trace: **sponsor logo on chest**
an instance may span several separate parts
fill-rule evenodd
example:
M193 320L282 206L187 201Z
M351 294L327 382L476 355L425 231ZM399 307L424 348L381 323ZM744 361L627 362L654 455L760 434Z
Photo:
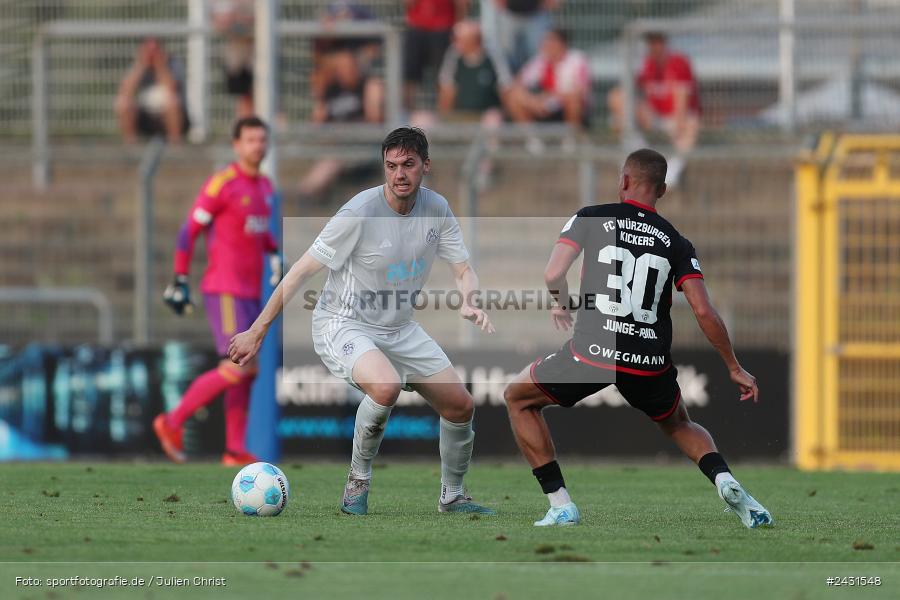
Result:
M269 228L269 217L265 215L247 215L245 219L244 232L247 234L259 234L267 232Z

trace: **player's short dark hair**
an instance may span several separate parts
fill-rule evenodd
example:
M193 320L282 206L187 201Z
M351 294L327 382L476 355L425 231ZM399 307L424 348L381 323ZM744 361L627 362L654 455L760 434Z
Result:
M408 154L416 153L423 162L429 158L428 141L422 129L415 127L401 127L392 131L387 135L382 144L382 159L388 150L395 149L399 149Z
M633 152L628 156L625 162L625 167L629 169L634 177L654 187L658 190L665 182L667 170L667 162L664 156L658 152L648 148L644 148Z
M250 116L239 119L235 123L232 130L232 139L237 140L239 139L244 128L263 128L268 132L268 126L262 119L256 116Z

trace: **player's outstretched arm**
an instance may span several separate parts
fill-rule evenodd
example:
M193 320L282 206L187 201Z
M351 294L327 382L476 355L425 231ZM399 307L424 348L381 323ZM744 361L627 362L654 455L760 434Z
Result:
M311 256L306 252L291 268L275 289L262 312L247 331L237 334L231 339L228 353L231 360L239 365L243 366L253 359L258 352L262 342L271 325L282 311L284 306L289 302L306 281L324 268L323 264Z
M752 398L754 402L758 401L758 386L755 377L742 368L736 357L725 325L710 299L705 285L702 279L698 278L686 279L682 285L682 290L692 309L699 325L705 336L720 355L728 368L731 379L739 388L741 392L740 400L747 400Z
M569 305L569 292L567 278L568 271L581 251L566 243L556 243L544 272L545 283L556 303L551 312L551 318L556 329L566 331L572 326L573 322Z
M461 317L472 322L482 330L490 334L496 331L486 312L470 303L478 295L479 283L477 275L467 260L459 263L450 263L454 275L456 286L463 296L463 302L459 312Z

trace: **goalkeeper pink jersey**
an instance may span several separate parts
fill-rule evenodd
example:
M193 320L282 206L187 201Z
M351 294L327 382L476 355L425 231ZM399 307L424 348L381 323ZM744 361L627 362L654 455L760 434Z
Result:
M256 299L260 297L264 258L267 253L277 251L277 243L269 229L271 197L273 190L270 180L263 175L251 176L241 171L235 162L216 174L206 181L178 235L174 264L175 274L188 274L195 241L200 232L206 231L207 255L208 264L201 283L201 291L208 294L229 294L241 298Z

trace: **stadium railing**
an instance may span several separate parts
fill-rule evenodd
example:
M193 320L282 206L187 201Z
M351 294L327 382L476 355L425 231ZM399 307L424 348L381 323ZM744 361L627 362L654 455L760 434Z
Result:
M95 288L59 287L0 287L0 303L7 304L18 304L32 308L36 305L89 305L97 312L97 342L108 346L114 343L113 313L109 298L101 291Z
M643 35L649 32L663 32L669 36L669 46L691 58L700 90L703 126L707 137L725 134L731 135L805 131L837 122L873 127L899 121L900 96L892 91L900 81L900 69L893 58L900 49L896 32L900 27L900 15L896 11L883 14L803 15L787 11L780 17L713 18L709 16L637 19L624 27L618 59L599 57L594 67L595 76L603 79L616 78L625 95L625 133L633 133L635 126L635 76L638 71Z
M181 45L172 54L186 56L188 64L208 61L208 53L202 49L213 32L204 25L189 24L179 21L134 22L96 21L59 21L45 24L39 30L33 41L32 66L32 127L33 181L38 188L45 188L50 178L52 112L60 96L65 96L66 87L73 84L67 72L57 67L73 58L64 48L51 48L50 42L56 40L80 40L94 43L104 40L116 48L115 59L127 65L136 42L148 36L177 40ZM309 46L314 38L332 37L351 38L380 38L384 45L385 113L387 125L399 123L401 118L401 69L402 51L399 31L390 25L376 21L339 23L326 29L317 21L278 21L267 38L278 39L271 52L257 51L256 73L272 73L271 81L257 82L257 87L270 88L277 97L275 104L279 110L295 115L309 109L311 103L309 94L288 94L297 85L281 86L280 78L291 71L291 64L277 65L279 47L302 41L307 53L297 59L304 65L301 74L308 86L308 71L311 65ZM199 75L206 70L197 66L194 85L187 83L187 105L196 112L189 115L193 123L201 125L201 134L205 134L207 119L197 108L207 106L209 77ZM107 115L105 127L111 126L114 121L111 117L112 100L117 80L110 78L107 82L107 110L98 113ZM96 105L85 109L97 119ZM54 74L63 82L55 86ZM55 69L48 67L51 61L58 63ZM191 55L192 49L199 54L199 58Z

